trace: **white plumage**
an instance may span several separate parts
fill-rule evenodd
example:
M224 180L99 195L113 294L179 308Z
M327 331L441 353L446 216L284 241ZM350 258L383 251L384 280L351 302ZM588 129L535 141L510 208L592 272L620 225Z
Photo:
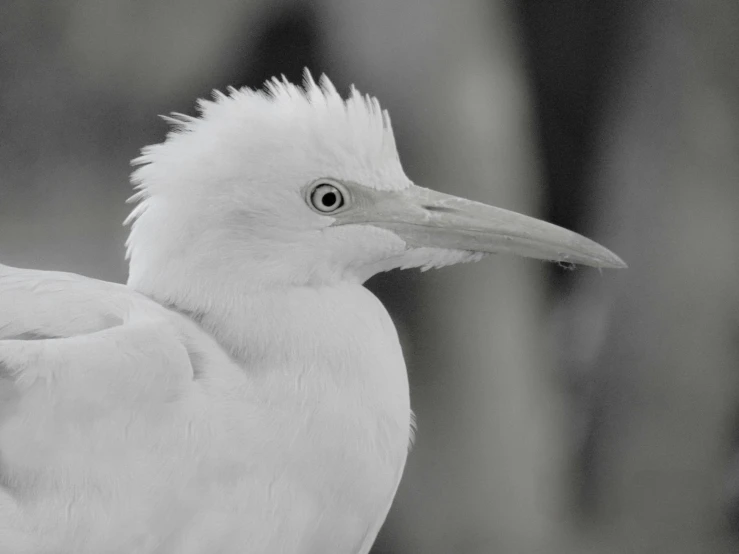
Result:
M344 101L325 78L318 87L308 76L304 90L284 81L271 81L267 93L239 89L200 104L201 117L173 116L175 127L164 143L145 149L133 178L138 188L129 242L130 278L127 287L67 274L0 267L0 553L279 554L367 553L388 511L404 468L410 435L411 415L405 366L394 327L382 305L361 285L372 274L395 267L437 266L480 258L484 253L502 251L609 267L624 265L614 254L582 237L530 218L415 187L402 171L388 117L375 100L353 93Z

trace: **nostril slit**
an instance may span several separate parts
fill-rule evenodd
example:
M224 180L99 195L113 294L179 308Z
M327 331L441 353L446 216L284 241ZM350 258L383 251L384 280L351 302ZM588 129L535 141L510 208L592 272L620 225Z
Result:
M449 213L455 212L457 211L453 208L446 207L442 206L430 205L424 205L421 207L428 211L434 212Z

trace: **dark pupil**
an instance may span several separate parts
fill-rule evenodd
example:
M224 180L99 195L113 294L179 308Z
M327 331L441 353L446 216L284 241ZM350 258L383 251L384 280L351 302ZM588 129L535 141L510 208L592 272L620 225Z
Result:
M322 197L322 201L324 205L328 207L332 207L337 201L337 197L335 193L333 192L326 192Z

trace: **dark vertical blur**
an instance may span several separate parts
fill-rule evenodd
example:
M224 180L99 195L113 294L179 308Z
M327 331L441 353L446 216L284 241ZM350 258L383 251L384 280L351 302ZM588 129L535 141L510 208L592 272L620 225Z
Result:
M606 114L614 93L623 79L632 55L634 26L648 6L647 2L597 0L593 1L573 0L555 3L524 0L517 2L518 16L537 118L537 138L542 160L543 184L545 192L545 213L549 221L589 235L595 223L592 213L596 200L591 184L592 172L598 165L598 138L608 131ZM593 386L591 376L566 365L562 370L565 383L571 393L570 399L575 424L580 430L572 456L572 490L574 506L583 517L591 517L595 508L597 495L603 400ZM551 264L549 268L555 296L559 297L575 286L576 274L557 264Z
M648 2L596 0L570 0L555 2L544 2L536 0L520 0L516 5L521 40L524 46L525 61L532 89L532 102L537 118L537 142L542 161L542 181L545 191L544 211L549 221L580 232L587 232L593 200L589 173L596 160L598 136L605 121L603 116L614 88L622 76L628 61L627 41L638 13L647 7ZM572 274L555 264L550 266L554 283L565 286L562 281Z

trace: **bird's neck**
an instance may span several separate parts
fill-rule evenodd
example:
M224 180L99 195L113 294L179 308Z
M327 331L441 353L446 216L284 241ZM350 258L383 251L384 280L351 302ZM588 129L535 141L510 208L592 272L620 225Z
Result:
M407 443L410 421L410 406L407 373L396 330L385 308L374 295L362 286L346 284L328 287L292 287L248 293L223 304L212 304L208 312L195 310L191 313L204 330L213 336L242 368L248 379L264 396L279 404L301 404L313 400L320 404L347 403L374 420L386 422L401 442Z
M249 371L255 371L259 368L284 367L311 364L321 366L326 372L363 371L362 364L381 364L406 378L404 364L396 330L385 308L374 295L361 285L348 283L331 286L282 286L273 288L243 289L197 301L197 295L179 298L158 294L156 290L139 290L160 303L186 315L195 321L208 333L238 362ZM366 370L376 372L375 367Z
M412 420L407 373L396 331L385 308L374 295L360 285L347 284L330 287L286 287L243 292L219 302L212 299L208 304L174 303L173 307L190 316L227 351L243 372L233 383L219 380L238 396L242 390L250 399L250 410L266 405L265 428L290 429L309 442L290 444L297 452L294 462L298 475L307 470L311 480L320 474L308 460L319 460L328 467L342 459L351 469L350 488L362 490L352 493L342 484L340 494L362 499L379 493L384 505L389 504L403 468L411 435ZM392 489L370 486L370 493L363 489L369 483L377 483L382 473ZM317 482L320 489L334 487L338 478L334 475ZM229 428L238 428L234 421L254 422L255 415L250 411L246 420L230 417ZM278 444L281 431L269 434L269 445Z
M205 307L177 306L192 316L206 330L235 358L252 364L260 360L283 359L292 352L304 354L308 351L329 353L356 347L363 337L367 339L397 343L397 334L384 306L362 285L347 284L326 287L302 286L267 288L245 291L222 302L212 301Z

